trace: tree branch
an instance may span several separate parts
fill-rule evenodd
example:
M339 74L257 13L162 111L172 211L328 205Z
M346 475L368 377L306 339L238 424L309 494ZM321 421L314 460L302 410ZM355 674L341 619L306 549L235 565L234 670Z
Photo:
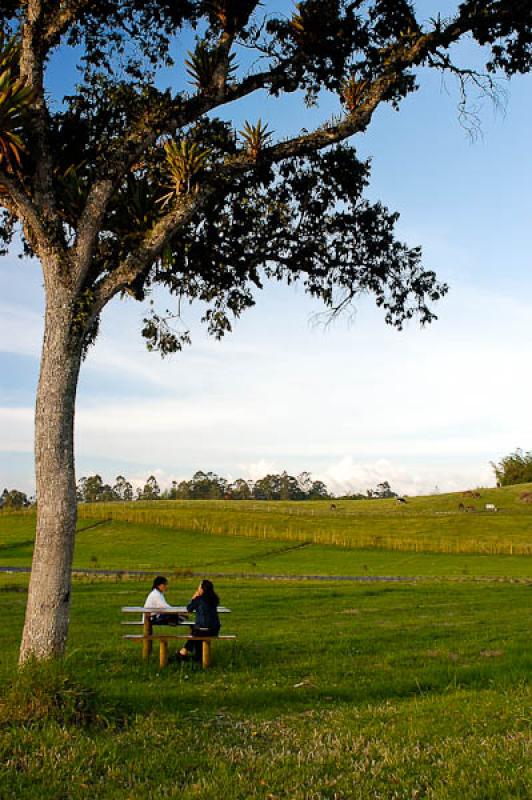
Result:
M233 178L264 163L276 163L288 158L307 155L343 141L366 128L379 104L402 75L405 68L423 62L430 53L444 42L448 45L463 34L462 26L456 22L444 30L419 35L416 40L394 50L394 56L384 74L373 81L365 92L359 107L338 123L325 126L311 133L295 137L262 150L258 159L243 152L222 164L210 174L199 191L192 195L187 195L166 215L153 228L135 254L130 255L119 267L105 278L97 288L92 308L91 321L95 319L108 301L117 293L141 275L157 258L183 225L187 224L221 186L230 186Z
M60 219L56 212L56 204L52 181L53 167L49 138L49 115L44 92L44 53L42 44L42 30L46 9L44 0L26 0L26 15L22 25L20 67L20 76L34 93L34 99L32 113L29 118L31 139L30 143L35 166L35 182L34 201L40 213L55 230L55 238L62 238L63 233Z
M77 265L76 284L79 290L84 282L90 263L102 220L107 210L108 204L114 192L133 165L139 160L146 149L154 144L161 135L174 133L210 111L241 98L272 83L283 75L284 65L279 63L275 68L248 76L238 84L227 86L215 96L198 94L183 104L177 103L162 116L148 115L142 120L142 125L131 131L124 141L123 145L111 161L106 163L104 173L92 186L78 224L75 249L75 261Z
M96 286L89 319L86 326L88 330L109 300L120 291L124 289L130 284L156 260L166 245L180 228L188 223L197 212L220 186L210 183L198 191L184 197L158 222L146 237L135 253L131 254L111 273Z
M91 5L90 0L70 0L70 2L59 2L56 10L51 13L43 38L43 47L46 53L52 48L59 43L62 35L79 19L82 12Z
M50 249L50 237L39 210L15 178L9 176L4 172L0 170L0 186L7 194L8 198L0 196L0 205L4 205L9 211L14 211L24 226L33 249L40 254Z

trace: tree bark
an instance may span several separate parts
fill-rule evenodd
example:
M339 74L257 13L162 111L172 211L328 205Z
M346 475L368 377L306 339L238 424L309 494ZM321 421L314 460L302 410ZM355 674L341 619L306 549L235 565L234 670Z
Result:
M68 627L71 589L71 574L77 513L74 456L74 420L76 392L81 360L81 341L72 330L74 307L72 290L60 284L52 287L48 282L43 346L35 415L35 448L37 507L37 526L25 622L20 653L20 664L32 658L40 660L62 655L65 649Z

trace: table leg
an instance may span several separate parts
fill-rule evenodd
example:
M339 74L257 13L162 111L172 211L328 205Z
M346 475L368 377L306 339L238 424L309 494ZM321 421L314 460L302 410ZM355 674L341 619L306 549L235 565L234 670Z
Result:
M160 642L159 661L160 659L160 668L163 669L167 666L168 662L168 641L165 639L161 639Z
M202 665L203 669L209 668L211 661L211 641L204 640L202 643Z
M153 628L152 630L151 614L144 614L144 618L143 633L144 637L148 637L152 635ZM143 642L143 649L142 654L145 659L149 658L152 651L152 644L153 644L151 639L145 638Z

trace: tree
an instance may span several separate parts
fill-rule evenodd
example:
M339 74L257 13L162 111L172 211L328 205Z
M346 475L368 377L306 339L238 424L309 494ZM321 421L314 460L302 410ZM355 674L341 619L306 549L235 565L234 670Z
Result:
M247 500L252 498L252 483L242 479L238 479L229 485L228 490L228 497L237 500Z
M347 307L361 293L372 293L388 324L399 326L415 315L425 324L434 318L431 305L447 291L423 265L420 252L395 240L395 214L363 197L370 169L346 142L367 129L377 108L386 102L396 106L416 88L416 69L424 66L455 74L463 87L469 82L493 89L493 71L522 72L530 68L532 28L530 0L461 0L453 16L421 22L408 0L301 0L292 16L280 15L258 0L66 0L60 3L43 0L1 2L0 17L5 35L0 51L0 200L4 209L0 229L5 244L21 231L25 253L41 261L45 291L45 328L35 416L35 450L38 521L20 660L44 658L63 652L67 634L76 511L73 426L76 393L81 360L96 337L100 315L112 298L127 295L141 301L156 282L181 299L206 301L205 321L212 335L222 337L268 279L299 281L334 314ZM267 121L248 121L238 134L227 120L230 104L260 91L275 97L299 91L311 105L326 91L339 97L339 114L313 130L296 132L284 141L276 139ZM67 43L78 48L81 72L72 77L77 89L68 98L51 98L46 81L51 56ZM171 314L151 310L142 329L148 346L166 355L189 342L189 331L177 328ZM164 87L160 70L172 68L186 26L197 30L197 44L186 60L190 86ZM451 46L466 36L475 39L487 52L487 78L451 61Z
M156 479L152 474L147 480L142 490L138 489L137 492L137 500L144 500L148 501L157 500L160 498L160 488Z
M329 499L330 497L327 487L325 483L319 480L313 480L310 489L307 495L308 499Z
M279 500L281 495L281 485L280 476L275 474L269 474L254 482L253 491L253 498L259 500Z
M227 489L227 483L225 479L212 472L197 471L188 483L187 491L189 499L220 499L224 497Z
M99 500L102 502L112 502L117 501L118 497L113 488L108 484L103 484L101 490Z
M376 488L372 493L373 498L381 499L393 498L398 497L396 493L392 491L391 487L388 481L384 481L376 485L378 486Z
M525 452L519 448L512 453L504 457L497 463L491 462L491 465L494 470L498 485L504 486L532 482L532 451Z
M176 488L176 499L190 499L190 487L189 482L185 481L180 481Z
M304 499L305 495L299 484L298 479L290 475L285 471L280 475L279 484L279 498L282 500L297 500Z
M113 492L115 499L123 501L131 501L133 498L133 488L130 482L123 476L120 475L116 477L114 486L113 487Z
M26 494L16 489L10 490L6 488L0 497L0 508L7 510L20 510L29 506L30 502Z
M366 493L366 497L370 499L382 499L398 497L396 493L392 491L390 485L388 481L384 481L376 485L375 489L368 489ZM358 497L365 497L362 495L355 495L352 499L358 499Z
M98 502L101 498L103 486L101 475L97 474L86 478L81 478L78 484L78 495L83 502L91 503L92 502Z

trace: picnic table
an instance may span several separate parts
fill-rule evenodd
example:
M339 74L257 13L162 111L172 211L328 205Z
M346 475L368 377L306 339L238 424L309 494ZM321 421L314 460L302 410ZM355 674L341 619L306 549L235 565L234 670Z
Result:
M142 656L147 659L151 655L154 641L159 641L159 655L160 667L164 668L168 662L168 642L172 640L189 640L202 641L202 665L205 670L211 663L211 645L213 640L233 640L237 637L233 635L205 636L192 636L190 632L181 634L173 633L153 633L153 624L152 615L165 614L188 617L190 613L186 606L174 606L163 608L157 608L141 606L122 606L122 612L128 614L142 614L142 619L138 621L126 621L121 624L128 625L143 625L143 634L126 634L124 638L142 643ZM179 620L175 626L193 626L195 623L194 618ZM217 609L218 613L230 613L230 609L220 605ZM173 629L173 626L166 625L161 627Z

